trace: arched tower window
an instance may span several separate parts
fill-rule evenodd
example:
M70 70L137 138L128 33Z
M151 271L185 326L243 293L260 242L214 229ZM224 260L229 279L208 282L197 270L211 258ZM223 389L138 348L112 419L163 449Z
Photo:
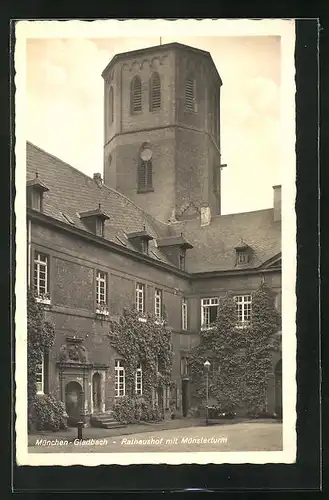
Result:
M113 87L111 86L109 90L109 110L108 108L109 114L109 124L111 124L113 123L114 115L114 100L113 91Z
M131 113L135 113L141 111L142 109L142 92L141 81L140 77L136 75L132 80L131 83L131 90L130 94L131 104Z
M152 178L152 160L150 160L146 161L140 158L138 168L138 191L141 192L152 191L153 189Z
M196 106L196 84L195 80L192 76L188 76L185 81L185 107L186 111L192 112L196 112L197 111Z
M150 111L153 111L161 108L161 82L160 77L158 72L154 72L151 76L150 81Z
M141 148L138 163L138 174L137 178L138 184L138 192L142 192L153 191L153 178L152 180L153 175L152 168L153 170L152 161L152 152L148 143L144 143Z

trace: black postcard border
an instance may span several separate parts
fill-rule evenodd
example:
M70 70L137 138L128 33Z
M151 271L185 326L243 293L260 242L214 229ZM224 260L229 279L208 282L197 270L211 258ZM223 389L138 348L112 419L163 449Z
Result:
M318 124L319 116L318 43L326 34L323 23L319 26L318 19L296 20L296 42L297 174L296 184L297 188L296 210L297 216L297 247L298 253L297 274L297 358L298 368L297 429L297 464L234 465L230 464L214 465L145 465L85 467L81 466L57 467L15 466L15 441L10 446L13 464L11 474L13 492L78 492L83 493L115 491L119 492L156 491L161 492L194 488L228 492L258 490L318 490L320 486L321 449L320 432L319 311L319 215L318 196L319 184L318 157L319 135ZM14 287L15 254L13 201L14 197L14 137L9 134L9 143L5 141L4 158L10 144L8 159L11 165L9 180L10 209L7 231L11 236L10 258L11 277L4 273L1 284L9 285L9 299L12 306L9 310L9 325L14 333ZM13 22L11 37L10 81L12 88L9 112L12 126L14 117L14 75L13 68L14 26ZM57 18L46 13L47 8L42 15L38 5L38 15L31 15L31 4L28 18ZM3 353L8 352L8 338L3 337ZM14 434L14 410L12 406L11 425ZM14 388L14 384L6 395L10 401ZM234 17L226 14L219 17ZM5 307L6 318L9 308ZM9 362L9 374L12 367ZM325 61L320 66L324 69ZM74 18L68 15L65 19ZM1 200L6 202L6 197Z

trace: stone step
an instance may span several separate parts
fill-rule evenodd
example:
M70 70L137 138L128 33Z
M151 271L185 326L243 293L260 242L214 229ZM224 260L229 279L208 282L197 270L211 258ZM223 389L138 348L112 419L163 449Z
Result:
M104 428L118 428L125 427L125 424L123 424L115 420L110 413L98 412L100 413L94 413L91 417L91 424L93 427Z
M109 423L102 423L101 425L101 429L102 428L110 429L123 428L127 426L125 424L115 423L117 424Z
M94 419L94 421L102 424L119 424L121 423L113 419L101 419L103 420L98 419Z
M92 422L92 426L94 427L111 429L109 428L118 428L125 427L125 424L112 420L102 421L93 420Z
M103 419L113 419L113 416L111 415L103 414L97 415L93 414L92 417L94 419L102 420Z

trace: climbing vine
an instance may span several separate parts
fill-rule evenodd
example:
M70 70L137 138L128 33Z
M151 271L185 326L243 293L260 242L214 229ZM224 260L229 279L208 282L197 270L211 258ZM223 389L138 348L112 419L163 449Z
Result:
M36 386L37 368L41 361L43 354L53 346L55 337L55 329L53 324L45 320L44 313L42 306L36 302L34 293L32 290L28 290L27 297L27 359L28 391L28 425L29 429L34 425L35 421Z
M189 367L194 389L194 396L200 401L204 401L205 393L204 363L207 358L211 363L209 373L209 397L216 400L217 405L228 411L242 407L252 412L264 411L265 406L267 383L267 374L271 369L271 350L279 348L280 343L275 336L280 327L281 319L275 307L273 294L267 283L262 283L252 295L252 322L245 328L237 328L236 304L233 295L229 293L225 296L219 299L218 313L216 321L211 329L201 331L201 343L191 351L189 358Z
M135 373L140 364L142 368L143 392L143 399L151 401L152 397L152 390L162 385L173 386L173 382L171 379L172 361L173 355L171 343L171 329L163 322L158 320L153 315L149 314L144 315L141 322L140 313L133 309L125 309L121 317L116 321L111 321L109 334L110 342L116 351L121 355L125 362L125 375L126 395L133 397L135 392Z

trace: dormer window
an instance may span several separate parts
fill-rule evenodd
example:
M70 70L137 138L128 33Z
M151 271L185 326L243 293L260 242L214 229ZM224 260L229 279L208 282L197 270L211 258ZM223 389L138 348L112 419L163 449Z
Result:
M101 208L100 203L98 209L80 213L80 218L85 224L88 229L96 235L100 237L104 237L104 233L105 221L109 219L109 217Z
M147 254L148 254L149 247L149 243L148 239L144 239L144 237L141 241L141 247L142 253Z
M174 236L162 238L157 241L157 245L166 255L169 260L176 266L181 270L185 270L186 266L186 250L194 247L181 235L179 236Z
M149 251L149 241L153 239L153 237L146 231L145 226L143 230L144 231L135 232L127 234L128 239L133 245L137 250L146 255L148 255Z
M185 260L186 252L184 248L181 248L179 255L179 267L181 270L185 270Z
M28 207L34 210L41 212L43 211L43 193L49 190L47 186L40 180L36 172L36 176L33 180L27 181L27 203Z
M243 265L247 264L250 260L251 254L251 248L241 239L240 243L239 245L235 247L236 255L236 265Z
M237 264L244 264L248 262L248 256L246 252L244 251L237 251Z
M95 223L96 224L95 228L95 232L97 236L104 237L104 220L99 218L96 218Z

